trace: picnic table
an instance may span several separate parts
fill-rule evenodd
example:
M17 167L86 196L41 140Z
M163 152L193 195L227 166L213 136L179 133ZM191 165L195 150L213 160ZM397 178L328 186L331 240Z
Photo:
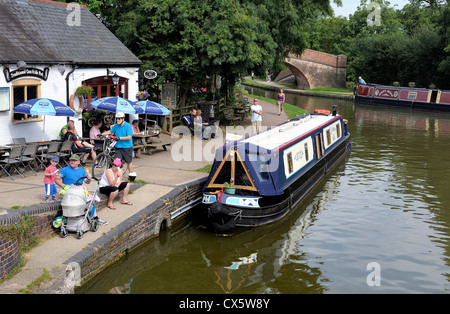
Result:
M163 142L159 135L159 132L148 132L143 134L133 134L133 149L137 158L141 158L141 152L144 151L151 155L150 149L153 148L161 147L165 150L167 150L166 147L172 144L168 142Z

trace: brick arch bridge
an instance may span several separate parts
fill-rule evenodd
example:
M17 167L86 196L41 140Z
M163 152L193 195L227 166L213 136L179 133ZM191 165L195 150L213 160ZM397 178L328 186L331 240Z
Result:
M297 87L300 89L312 89L318 87L335 87L346 88L346 73L347 57L344 55L334 55L309 49L306 49L301 56L290 54L284 61L288 68L288 69L279 73L275 81L281 81L286 82L293 79L294 75L297 82Z

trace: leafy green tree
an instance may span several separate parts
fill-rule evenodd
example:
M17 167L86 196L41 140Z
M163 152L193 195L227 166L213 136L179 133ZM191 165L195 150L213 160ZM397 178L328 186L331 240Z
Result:
M157 82L168 81L176 81L186 92L193 83L205 85L205 78L220 75L223 79L225 93L229 85L233 85L241 76L253 70L270 68L290 52L301 53L305 47L305 34L300 27L321 15L331 11L329 0L212 0L205 1L174 0L79 0L87 5L92 12L98 14L107 27L132 51L144 62L143 68L158 68Z

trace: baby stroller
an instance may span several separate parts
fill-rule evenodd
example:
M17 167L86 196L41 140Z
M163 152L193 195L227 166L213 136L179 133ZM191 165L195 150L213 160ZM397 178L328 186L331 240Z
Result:
M65 192L61 203L63 215L55 220L54 224L55 228L59 225L61 229L60 234L62 238L67 237L69 231L72 232L76 232L78 240L82 238L84 233L85 232L90 230L94 232L98 230L98 217L92 217L95 211L95 203L98 191L98 185L92 197L88 197L88 191L82 184L78 183L88 177L81 177L75 184L70 186Z

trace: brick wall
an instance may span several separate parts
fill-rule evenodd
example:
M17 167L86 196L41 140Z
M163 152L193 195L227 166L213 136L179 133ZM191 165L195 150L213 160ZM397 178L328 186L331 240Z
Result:
M20 250L19 245L17 239L0 239L0 279L5 277L13 268L17 266L20 256Z
M312 89L318 87L340 87L345 88L346 82L346 73L347 57L344 55L334 55L309 49L306 49L300 57L294 54L289 54L289 58L285 62L288 67L295 76L297 81L297 87L301 89Z
M120 224L108 233L95 241L87 248L75 255L64 263L68 265L76 262L80 267L81 276L85 282L93 277L119 258L123 256L129 251L137 247L146 241L158 235L162 226L166 226L170 228L173 222L170 217L170 213L202 196L202 188L207 178L203 178L175 188L170 192L137 213ZM181 219L181 216L176 219Z
M49 235L59 231L52 226L52 223L57 214L61 210L60 201L52 203L37 205L24 208L17 210L9 210L7 214L0 216L0 228L7 228L14 224L19 224L21 220L27 217L32 217L32 226L26 238L21 239L22 243L21 244L18 238L11 239L11 235L0 235L0 279L3 278L18 264L20 255L20 245L28 245L32 240L44 238Z
M79 253L65 263L76 262L80 265L82 276L97 273L124 253L138 246L147 240L158 235L162 224L169 227L173 224L169 213L200 197L206 177L178 187L123 222L106 235L99 238L88 248ZM52 224L55 218L62 214L60 202L56 202L23 208L18 210L9 210L6 215L0 215L0 228L19 223L22 217L33 217L33 224L28 237L25 242L35 239L41 239L51 234L59 233L60 229L53 228ZM16 239L10 239L10 237L2 237L0 232L0 279L5 277L19 262L21 243ZM134 190L139 185L131 185Z

